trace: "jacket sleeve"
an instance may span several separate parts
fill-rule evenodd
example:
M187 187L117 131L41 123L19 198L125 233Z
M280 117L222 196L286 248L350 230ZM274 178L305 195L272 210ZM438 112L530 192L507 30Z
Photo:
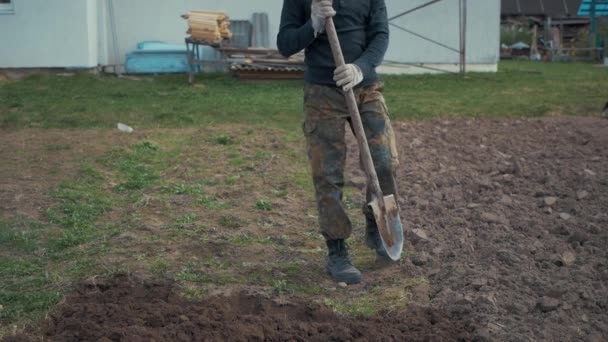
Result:
M372 3L369 20L367 24L366 32L368 44L364 52L354 63L355 64L360 67L365 78L371 73L382 63L389 44L389 29L388 18L385 0L372 0L371 3Z
M310 17L307 15L308 11L302 6L303 1L299 0L283 0L283 6L280 27L277 39L278 50L283 56L288 57L299 52L304 49L315 40L315 36L314 31Z

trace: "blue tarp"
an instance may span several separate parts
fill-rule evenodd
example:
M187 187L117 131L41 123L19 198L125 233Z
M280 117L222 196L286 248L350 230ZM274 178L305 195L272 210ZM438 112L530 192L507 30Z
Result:
M186 45L171 44L155 41L146 41L138 44L136 50L126 55L125 69L127 74L147 74L170 73L184 73L189 71Z

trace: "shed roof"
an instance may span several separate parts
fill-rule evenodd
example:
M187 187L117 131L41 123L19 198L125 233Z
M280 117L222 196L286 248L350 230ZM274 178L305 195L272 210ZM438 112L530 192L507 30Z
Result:
M501 0L501 14L507 16L546 16L554 18L563 18L578 17L577 13L580 7L582 0Z

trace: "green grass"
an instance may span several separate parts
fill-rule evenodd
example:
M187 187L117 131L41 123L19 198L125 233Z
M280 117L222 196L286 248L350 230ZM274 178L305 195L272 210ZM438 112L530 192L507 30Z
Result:
M273 208L273 203L269 201L265 200L260 200L256 201L255 207L257 210L266 211L271 211Z
M174 163L174 158L179 158L179 150L182 143L189 140L181 137L177 138L159 137L163 144L157 144L144 140L125 148L113 148L101 160L90 160L83 162L78 173L58 184L48 195L55 203L43 211L47 220L36 221L22 217L8 219L0 218L0 298L0 337L4 332L5 323L25 324L43 317L73 284L93 275L106 275L123 270L121 265L105 265L100 269L99 260L101 256L111 254L119 247L108 245L109 238L136 226L135 216L119 221L108 222L105 218L116 208L135 204L141 201L139 194L157 185L160 172ZM159 274L165 274L170 264L159 257L150 264L150 271ZM168 188L174 192L196 193L200 185L176 186ZM188 214L176 219L176 223L189 224L197 220L196 215ZM106 184L120 184L111 188Z
M0 83L0 127L114 128L117 122L125 122L137 128L148 127L186 127L225 123L261 125L299 130L302 112L302 81L260 83L245 83L223 75L205 75L203 82L206 88L200 89L188 86L185 75L151 76L142 82L108 76L78 75L68 78L45 74L35 74L22 81ZM608 91L608 69L577 63L568 64L520 62L500 62L498 74L471 74L465 79L453 74L436 75L384 76L386 85L385 96L392 116L397 119L414 119L450 116L537 116L553 113L584 115L596 114L606 100L605 95ZM229 135L212 136L216 144L227 145L235 143Z

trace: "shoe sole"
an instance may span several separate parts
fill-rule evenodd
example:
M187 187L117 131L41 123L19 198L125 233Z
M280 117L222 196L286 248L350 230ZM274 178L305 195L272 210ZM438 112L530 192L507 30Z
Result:
M326 271L329 276L335 281L339 283L342 282L346 283L348 285L352 285L360 283L362 279L362 275L350 277L350 278L344 277L346 278L341 279L333 275L330 271L328 267L326 267Z

